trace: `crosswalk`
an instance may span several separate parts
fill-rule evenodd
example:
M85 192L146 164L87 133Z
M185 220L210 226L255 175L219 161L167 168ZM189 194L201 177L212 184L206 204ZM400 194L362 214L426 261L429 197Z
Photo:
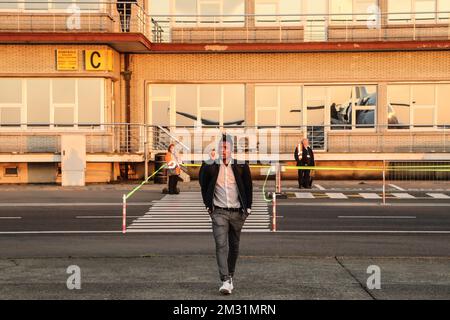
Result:
M356 199L362 199L373 200L382 199L382 193L378 192L368 192L350 193L328 192L297 192L289 195L290 198L305 199ZM442 193L425 193L420 196L411 194L406 192L398 192L396 193L390 192L386 193L386 197L392 199L450 199L450 195Z
M200 192L183 192L178 195L165 195L161 200L155 200L147 213L141 217L134 220L127 228L127 232L143 233L148 232L211 232L211 219L205 210ZM243 231L270 231L270 219L267 202L263 198L262 193L254 193L253 198L252 214L247 219L244 226Z

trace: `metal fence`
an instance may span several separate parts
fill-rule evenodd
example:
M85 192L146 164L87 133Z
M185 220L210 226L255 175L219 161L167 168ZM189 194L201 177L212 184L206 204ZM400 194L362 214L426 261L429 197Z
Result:
M226 132L235 137L236 150L248 154L290 154L302 138L308 138L314 150L333 153L446 153L450 152L450 126L422 128L418 131L413 129L390 129L386 126L378 125L372 125L365 129L351 129L352 125L343 130L341 125L306 126L288 127L283 126L275 127L237 126L227 127L166 127L136 124L115 123L117 124L73 124L67 125L55 124L0 126L0 153L60 153L60 136L67 133L77 133L86 135L86 153L116 153L153 154L165 151L170 143L181 145L185 153L194 153L201 154L205 149L216 141L222 132Z
M2 1L0 9L0 31L7 32L97 32L120 33L135 32L142 33L150 39L152 35L151 26L148 15L139 3L131 2L122 2L118 4L114 1L78 1L74 2L62 1L32 1L27 0L23 1Z
M292 14L263 14L219 15L151 15L152 31L152 41L157 42L188 43L228 43L277 42L283 43L290 42L302 42L327 41L331 42L362 41L391 41L414 40L450 40L450 12L441 11L435 12L368 13Z

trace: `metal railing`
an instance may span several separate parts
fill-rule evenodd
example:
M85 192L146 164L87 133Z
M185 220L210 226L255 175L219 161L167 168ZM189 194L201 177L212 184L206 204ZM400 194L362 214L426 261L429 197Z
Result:
M140 4L135 2L126 2L116 3L116 1L85 1L81 0L70 3L66 1L55 0L49 1L2 1L0 8L0 32L97 32L120 33L135 32L145 34L149 39L151 36L151 26L148 15Z
M430 126L419 130L409 129L409 125L402 129L389 129L389 125L358 125L354 129L350 124L344 130L342 125L288 126L267 127L259 126L185 127L165 127L140 124L113 123L115 124L24 124L0 126L0 153L22 154L33 153L60 153L60 136L69 133L77 133L86 135L86 152L92 154L101 153L153 155L160 152L165 152L170 143L175 142L182 147L184 153L201 154L218 139L223 131L235 136L236 151L247 154L263 154L268 155L291 154L296 146L302 138L307 137L314 150L333 153L450 153L450 125L442 126Z
M359 41L393 41L416 40L450 40L450 12L442 11L438 12L410 12L388 13L354 13L306 14L280 14L202 15L150 15L154 42L181 43L234 43L271 42L302 42L325 41L336 42Z

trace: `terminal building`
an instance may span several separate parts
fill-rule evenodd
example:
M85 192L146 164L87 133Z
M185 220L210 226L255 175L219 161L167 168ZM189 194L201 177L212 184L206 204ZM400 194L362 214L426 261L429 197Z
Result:
M282 163L292 163L294 149L303 137L309 138L319 164L363 166L384 162L417 162L435 164L450 160L450 0L138 0L127 2L92 0L36 0L8 1L0 0L0 183L60 183L67 185L140 179L152 172L160 154L173 142L180 146L185 161L201 161L203 154L202 149L212 133L221 130L256 136L236 141L246 159L263 162L274 152ZM346 172L346 176L361 177L370 173ZM268 148L261 148L267 139L276 142ZM202 142L195 134L201 130Z

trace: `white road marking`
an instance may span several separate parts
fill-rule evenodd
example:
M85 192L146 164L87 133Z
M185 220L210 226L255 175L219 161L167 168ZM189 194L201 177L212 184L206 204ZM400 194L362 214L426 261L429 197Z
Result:
M450 207L450 203L411 203L413 202L407 203L387 203L387 204L368 202L325 202L315 203L309 202L311 203L301 203L301 207L315 206L322 207L320 206L327 207L339 206L344 207L372 207L376 206L381 207L440 207ZM279 206L299 206L299 203L290 203L289 202L285 203L279 204Z
M123 218L121 214L120 216L76 216L76 219L121 219ZM127 216L127 218L138 218L141 216Z
M193 232L205 230L211 232L211 220L204 207L200 192L189 192L179 196L166 195L161 200L154 200L148 212L134 220L126 229L135 232L169 232L173 231L178 232ZM261 193L255 193L252 208L252 213L247 219L245 224L243 230L270 230L270 218L268 210L268 205L262 198Z
M62 207L85 206L122 206L122 202L112 203L114 202L108 203L70 203L64 202L66 203L0 203L0 207ZM151 202L134 202L130 203L127 203L127 206L144 206L151 205Z
M381 198L378 194L374 193L358 193L365 199L381 199Z
M390 193L397 198L402 199L414 199L416 198L412 195L408 193Z
M390 184L388 185L400 191L406 191L406 190L394 184Z
M416 219L416 216L338 216L338 218L345 219Z
M278 231L275 233L288 233L321 234L450 234L450 231L445 230L443 231L432 231L426 230L428 231L416 230L395 230L389 231L379 230L381 231L373 230L287 230L283 231Z
M320 190L326 190L324 187L318 184L314 184L314 186L318 188Z
M314 197L312 193L308 192L299 192L295 193L296 198L303 199L314 199Z
M0 219L9 220L23 219L21 218L23 217L0 217Z
M428 193L426 194L433 198L438 199L450 199L450 196L447 195L442 193Z
M348 199L348 198L345 194L341 193L326 193L327 196L331 199Z

